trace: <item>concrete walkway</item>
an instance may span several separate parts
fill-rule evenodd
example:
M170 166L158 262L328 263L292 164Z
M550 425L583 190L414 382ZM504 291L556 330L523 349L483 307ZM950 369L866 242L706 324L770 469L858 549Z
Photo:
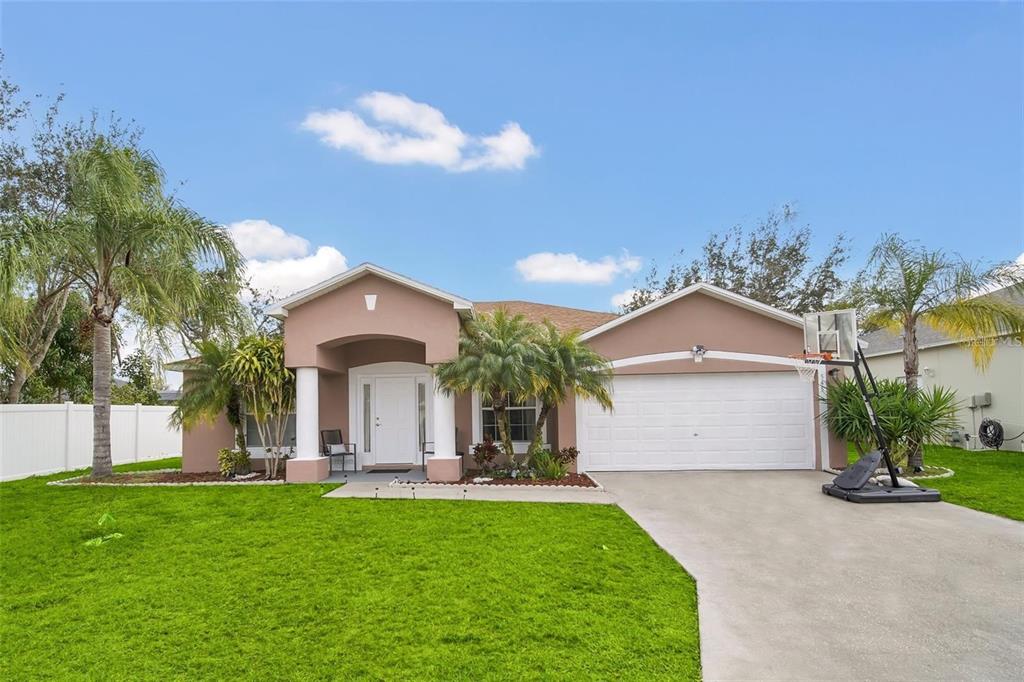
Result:
M1024 524L945 503L869 505L846 503L821 494L820 485L832 478L818 472L675 472L597 474L593 476L617 498L620 506L697 579L702 659L705 680L962 680L1021 680L1024 673Z
M614 504L615 499L603 490L590 488L543 486L460 486L438 485L390 486L385 482L353 482L327 493L323 497L334 498L425 499L530 502Z

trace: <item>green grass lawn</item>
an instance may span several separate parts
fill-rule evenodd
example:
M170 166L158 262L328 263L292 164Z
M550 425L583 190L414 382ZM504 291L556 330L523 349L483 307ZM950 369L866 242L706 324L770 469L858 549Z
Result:
M927 445L924 458L926 465L937 465L954 470L955 476L943 479L923 479L919 481L921 485L939 490L944 501L1024 522L1024 453L1008 451L970 451L947 446ZM857 455L851 449L851 461L856 461Z
M161 488L48 487L38 478L0 484L0 679L340 679L360 676L380 679L641 678L698 679L700 672L695 582L627 516L615 506L432 501L320 499L329 485ZM109 512L123 537L96 547L82 544L98 534L97 519ZM166 460L119 470L174 466Z

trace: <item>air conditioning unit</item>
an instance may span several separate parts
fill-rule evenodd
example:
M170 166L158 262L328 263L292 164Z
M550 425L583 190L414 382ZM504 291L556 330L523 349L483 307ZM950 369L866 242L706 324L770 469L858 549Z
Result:
M970 408L979 408L992 406L992 397L991 392L987 392L970 396L969 405Z

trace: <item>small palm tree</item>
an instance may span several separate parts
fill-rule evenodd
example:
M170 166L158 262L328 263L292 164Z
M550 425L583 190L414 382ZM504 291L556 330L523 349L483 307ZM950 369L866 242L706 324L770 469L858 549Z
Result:
M284 360L284 342L282 336L253 335L242 339L225 364L224 371L231 382L238 386L248 415L253 418L259 439L264 451L268 479L276 478L286 446L284 442L289 417L295 406L295 373L286 367Z
M166 327L178 310L197 308L189 303L203 301L203 271L218 268L226 279L239 283L242 258L227 232L164 195L162 169L151 155L129 148L120 148L99 137L91 147L71 155L68 168L70 179L69 214L57 229L40 228L38 237L63 257L62 267L72 274L75 284L87 292L93 332L93 388L94 400L93 477L111 474L110 439L111 329L118 311L125 306L137 319L154 328Z
M241 390L226 370L235 348L232 344L207 341L198 344L198 355L190 362L186 384L171 419L173 425L188 429L200 423L212 423L223 413L235 432L236 445L241 452L247 452L242 421Z
M611 366L605 358L582 342L578 330L562 334L551 322L545 322L539 334L537 362L532 365L532 391L540 402L534 434L528 453L530 458L541 449L543 442L542 430L552 409L573 395L596 401L605 409L613 407L609 387L613 374Z
M476 391L488 401L494 411L499 438L506 455L514 462L514 450L509 423L507 408L511 401L517 401L529 396L532 388L530 367L539 352L536 340L536 329L521 315L509 315L506 310L499 309L489 314L481 314L466 324L460 336L458 356L453 360L437 365L435 375L439 388L447 394Z
M884 328L903 336L904 377L909 394L917 390L919 373L917 325L922 323L970 346L977 368L986 369L999 337L1009 335L1024 339L1024 308L997 296L983 295L983 292L1012 287L1024 292L1024 267L1010 263L1001 263L989 268L950 256L939 250L930 250L893 235L885 235L873 249L867 269L857 280L864 283L854 288L854 298L867 309L865 327ZM916 470L923 466L921 443L910 446L908 464Z

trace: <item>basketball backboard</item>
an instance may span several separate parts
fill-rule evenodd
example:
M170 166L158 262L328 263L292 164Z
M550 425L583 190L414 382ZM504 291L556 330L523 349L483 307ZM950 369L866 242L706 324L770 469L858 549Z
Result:
M841 310L807 313L803 316L804 328L804 352L812 354L827 354L831 357L826 361L836 363L854 363L857 346L857 322L855 309Z

